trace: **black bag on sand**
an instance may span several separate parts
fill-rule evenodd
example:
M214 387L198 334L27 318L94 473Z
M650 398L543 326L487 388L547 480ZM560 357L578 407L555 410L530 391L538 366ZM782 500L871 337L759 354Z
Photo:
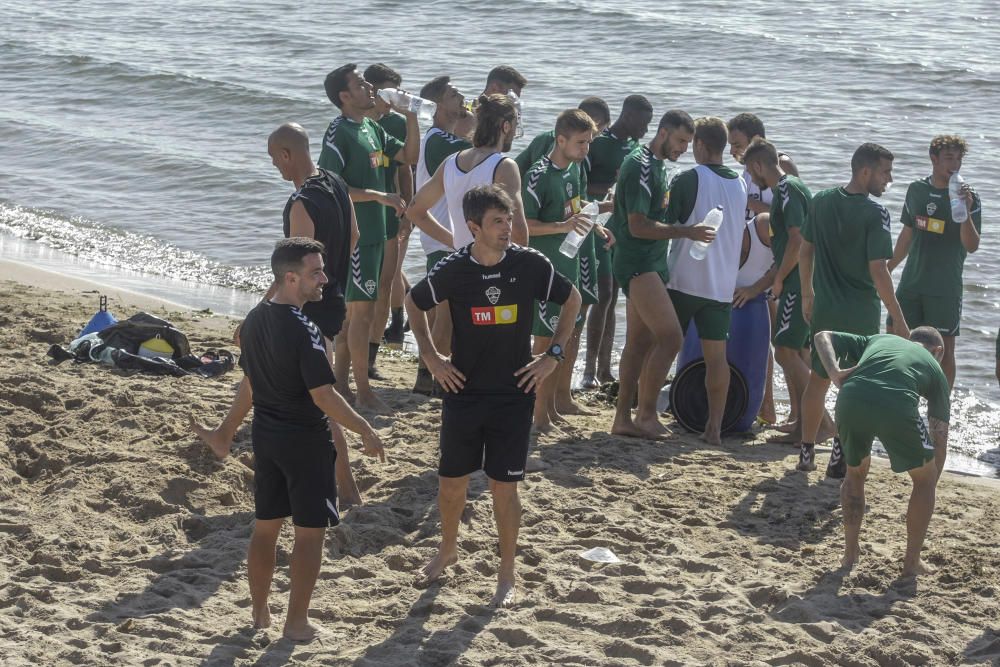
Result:
M122 350L134 355L138 354L139 348L145 341L155 338L161 338L171 346L174 350L172 358L176 360L191 354L189 343L185 335L174 327L170 322L156 317L144 312L139 312L126 320L120 321L102 330L98 334L102 341L108 346Z

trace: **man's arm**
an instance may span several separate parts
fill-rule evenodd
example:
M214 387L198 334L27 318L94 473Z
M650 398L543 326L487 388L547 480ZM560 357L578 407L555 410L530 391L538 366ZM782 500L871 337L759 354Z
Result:
M314 403L326 414L328 418L361 436L365 455L379 457L382 462L386 461L381 439L368 422L354 411L341 395L329 383L309 390Z
M881 300L885 305L892 320L892 333L904 338L909 338L909 329L894 292L891 276L888 269L887 259L877 259L869 262L869 272Z
M290 210L290 229L289 233L291 237L303 237L312 239L315 235L315 226L313 221L306 208L301 200L294 201Z
M494 182L505 190L514 202L513 221L511 236L513 242L522 246L528 246L529 231L524 212L523 201L521 195L521 178L515 161L509 158L501 160L495 172Z
M830 379L837 387L841 387L843 383L855 369L857 366L846 369L841 369L839 365L833 343L833 333L828 331L823 331L815 334L813 341L818 357L826 370Z
M641 213L629 213L628 218L628 225L629 231L633 237L642 239L659 240L685 238L708 243L714 240L717 232L710 227L702 225L687 226L683 225L669 225L656 221Z
M815 248L814 244L803 238L799 252L799 267L802 302L802 311L803 317L806 323L810 323L812 314L814 298L814 294L812 282Z
M907 256L912 243L913 235L913 231L912 227L904 225L900 231L893 252L893 256L889 261L887 267L890 274L898 266L900 265Z
M747 287L737 288L734 293L733 305L737 308L743 307L748 302L755 298L773 284L777 268L773 264L758 281Z
M438 168L431 180L425 183L415 194L407 210L406 216L408 220L432 238L449 248L454 248L454 237L452 231L445 227L430 214L429 209L435 205L445 194L443 182L444 166Z
M425 312L416 305L411 290L404 299L404 303L411 332L415 337L420 355L431 374L446 391L457 393L463 386L466 379L462 373L452 365L449 359L441 355L435 347L427 320Z
M947 446L949 431L949 423L933 417L928 417L928 432L935 451L935 460L938 478L944 470L944 466L947 456Z
M413 200L414 194L414 177L413 170L408 166L396 169L397 189L401 197L407 205ZM405 214L400 220L400 238L405 238L409 233L412 228L412 224L409 219Z
M777 298L781 296L783 289L783 282L787 277L795 268L799 261L799 254L804 240L798 227L790 227L788 230L789 238L785 252L781 263L776 269L774 276L772 287L773 296Z
M547 354L541 354L514 373L519 378L518 387L523 388L525 393L530 393L549 375L554 371L560 362ZM582 298L579 292L575 287L571 287L570 295L562 306L558 322L552 337L552 343L557 344L564 349L568 343L576 322L576 318L582 303Z
M400 195L393 193L387 193L371 189L366 189L349 186L349 195L353 203L375 202L395 210L397 215L402 215L406 209L406 205Z
M350 223L351 227L350 234L350 246L351 254L353 254L358 242L360 238L360 233L355 208L352 201L350 204Z
M798 177L799 173L797 166L789 156L785 154L779 154L779 167L786 173Z
M408 108L394 107L394 109L405 117L406 121L406 136L401 148L391 158L400 164L409 165L415 165L419 157L419 149L421 137L420 130L416 114L408 110Z

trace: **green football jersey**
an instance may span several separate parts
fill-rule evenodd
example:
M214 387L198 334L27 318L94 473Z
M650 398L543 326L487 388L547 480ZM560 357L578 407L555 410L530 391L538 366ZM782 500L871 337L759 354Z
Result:
M536 135L527 147L519 153L515 159L523 181L528 171L537 163L539 159L549 154L555 144L555 130L550 130Z
M857 366L840 389L855 400L859 399L873 408L893 412L916 411L921 396L928 400L928 416L948 423L950 416L950 387L939 363L923 345L889 334L862 336L834 332L830 338L841 368Z
M406 135L406 117L392 110L381 118L378 123L388 135L394 138L401 143L405 143ZM394 193L398 191L396 185L396 175L399 164L391 160L386 170L386 189L383 191Z
M558 168L549 157L543 156L528 171L522 185L522 196L525 217L547 223L562 222L581 210L582 189L580 164L571 163L564 169ZM544 235L529 235L529 246L543 253L552 262L556 269L572 282L579 282L579 256L570 259L558 251L567 233Z
M608 225L616 237L616 243L613 249L615 266L634 268L635 272L666 272L668 241L636 238L629 232L628 215L634 213L641 214L657 222L665 222L668 199L667 169L663 160L654 157L648 146L639 145L624 160L618 174L613 213Z
M772 190L772 199L770 209L771 246L774 257L775 266L780 266L783 261L790 236L789 229L798 228L801 233L807 221L810 202L812 198L811 192L798 177L786 173ZM800 288L800 278L797 264L786 277L783 284L784 291L798 292Z
M869 262L879 259L890 259L893 251L888 210L864 194L851 194L839 186L819 192L812 200L803 234L804 238L815 246L815 253L812 285L815 296L812 324L813 331L833 330L866 335L878 332L880 316L880 301L869 271Z
M909 184L901 217L902 224L912 229L913 237L898 288L903 290L925 295L961 298L963 290L963 269L967 253L961 241L961 225L953 222L948 188L935 188L928 177ZM978 195L974 193L974 200L970 215L975 228L981 232L981 205Z
M612 184L616 182L619 170L624 159L639 145L637 141L629 137L620 138L610 132L610 128L605 130L595 138L590 147L589 155L584 162L584 171L590 183L607 184Z
M432 177L437 170L447 157L462 150L473 147L468 141L439 128L433 128L427 135L425 140L423 158L428 177Z
M331 123L326 133L317 165L338 174L352 187L386 192L386 173L392 159L403 146L402 142L387 134L381 126L366 117L360 124L341 115ZM386 242L386 207L376 202L361 202L354 204L360 233L359 245L369 245Z

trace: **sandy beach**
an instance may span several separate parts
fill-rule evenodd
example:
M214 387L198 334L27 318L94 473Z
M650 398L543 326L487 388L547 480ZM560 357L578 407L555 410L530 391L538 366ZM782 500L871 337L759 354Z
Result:
M795 449L730 438L718 449L685 434L661 444L608 436L611 408L591 395L589 403L600 415L574 418L571 437L543 440L536 450L549 467L523 483L519 605L512 610L488 610L496 572L496 535L484 477L474 478L460 541L462 559L446 580L423 590L413 587L415 571L433 554L438 532L435 471L439 402L409 393L416 361L397 352L385 354L379 364L390 380L375 385L398 416L374 420L388 447L386 465L365 459L354 449L354 470L368 504L348 511L341 526L328 532L327 554L310 613L328 632L324 640L298 646L280 638L280 628L252 631L244 557L253 519L253 463L248 420L238 437L233 456L220 463L186 430L187 414L212 423L223 416L239 378L238 370L216 379L128 376L94 365L50 364L44 353L52 343L69 343L96 307L96 286L0 262L0 664L6 665L573 665L926 665L1000 663L1000 497L995 481L944 475L923 558L937 572L917 580L899 580L909 479L872 466L860 567L846 576L836 574L842 542L837 483L794 471ZM140 308L169 319L189 335L194 351L231 346L232 320L105 288L116 316L126 317ZM280 542L272 610L280 620L287 598L290 529ZM578 555L595 545L612 549L620 564L590 564Z

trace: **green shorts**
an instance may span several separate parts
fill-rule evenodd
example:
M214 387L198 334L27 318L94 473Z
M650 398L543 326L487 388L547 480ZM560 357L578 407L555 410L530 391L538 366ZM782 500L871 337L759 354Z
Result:
M387 240L391 240L397 238L400 226L400 221L394 211L390 209L386 215L386 232Z
M435 251L426 256L426 272L429 274L435 265L442 259L451 254L450 251L444 250L438 250L440 251Z
M578 253L580 278L579 279L579 288L581 293L583 305L595 305L598 301L598 291L597 282L598 274L597 267L598 263L595 246L596 235L592 232L586 238Z
M942 336L954 337L959 335L962 309L962 301L961 297L956 298L926 295L906 290L898 290L896 296L908 326L912 328L920 326L930 326L938 330ZM887 317L887 327L891 327L892 323L891 317Z
M836 422L846 464L852 467L860 466L863 460L870 455L874 438L878 438L888 454L892 471L899 473L920 467L934 459L934 450L924 421L915 408L908 410L887 410L884 406L875 405L861 392L851 392L849 385L840 391L836 405Z
M805 321L802 314L801 297L800 293L795 291L784 291L780 297L777 309L777 324L773 340L774 345L794 349L805 348L810 338L809 326Z
M350 277L345 297L347 302L370 301L376 301L378 296L379 280L384 258L384 243L378 243L367 245L357 245L350 259Z
M551 302L535 302L532 330L532 335L551 338L553 336L559 321L562 307L558 304ZM579 326L582 321L582 317L578 314L575 326Z
M595 237L595 254L597 262L597 273L598 277L612 276L612 259L611 255L614 250L606 248L606 243L603 239L597 240Z
M669 279L669 272L666 261L668 246L668 242L664 240L641 245L624 241L616 244L611 254L612 274L627 297L628 295L628 285L632 278L647 273L658 273L665 285Z
M679 291L667 289L680 323L682 334L686 332L690 322L693 318L700 339L707 340L726 341L729 337L730 321L732 306L731 302L720 302L687 294Z

